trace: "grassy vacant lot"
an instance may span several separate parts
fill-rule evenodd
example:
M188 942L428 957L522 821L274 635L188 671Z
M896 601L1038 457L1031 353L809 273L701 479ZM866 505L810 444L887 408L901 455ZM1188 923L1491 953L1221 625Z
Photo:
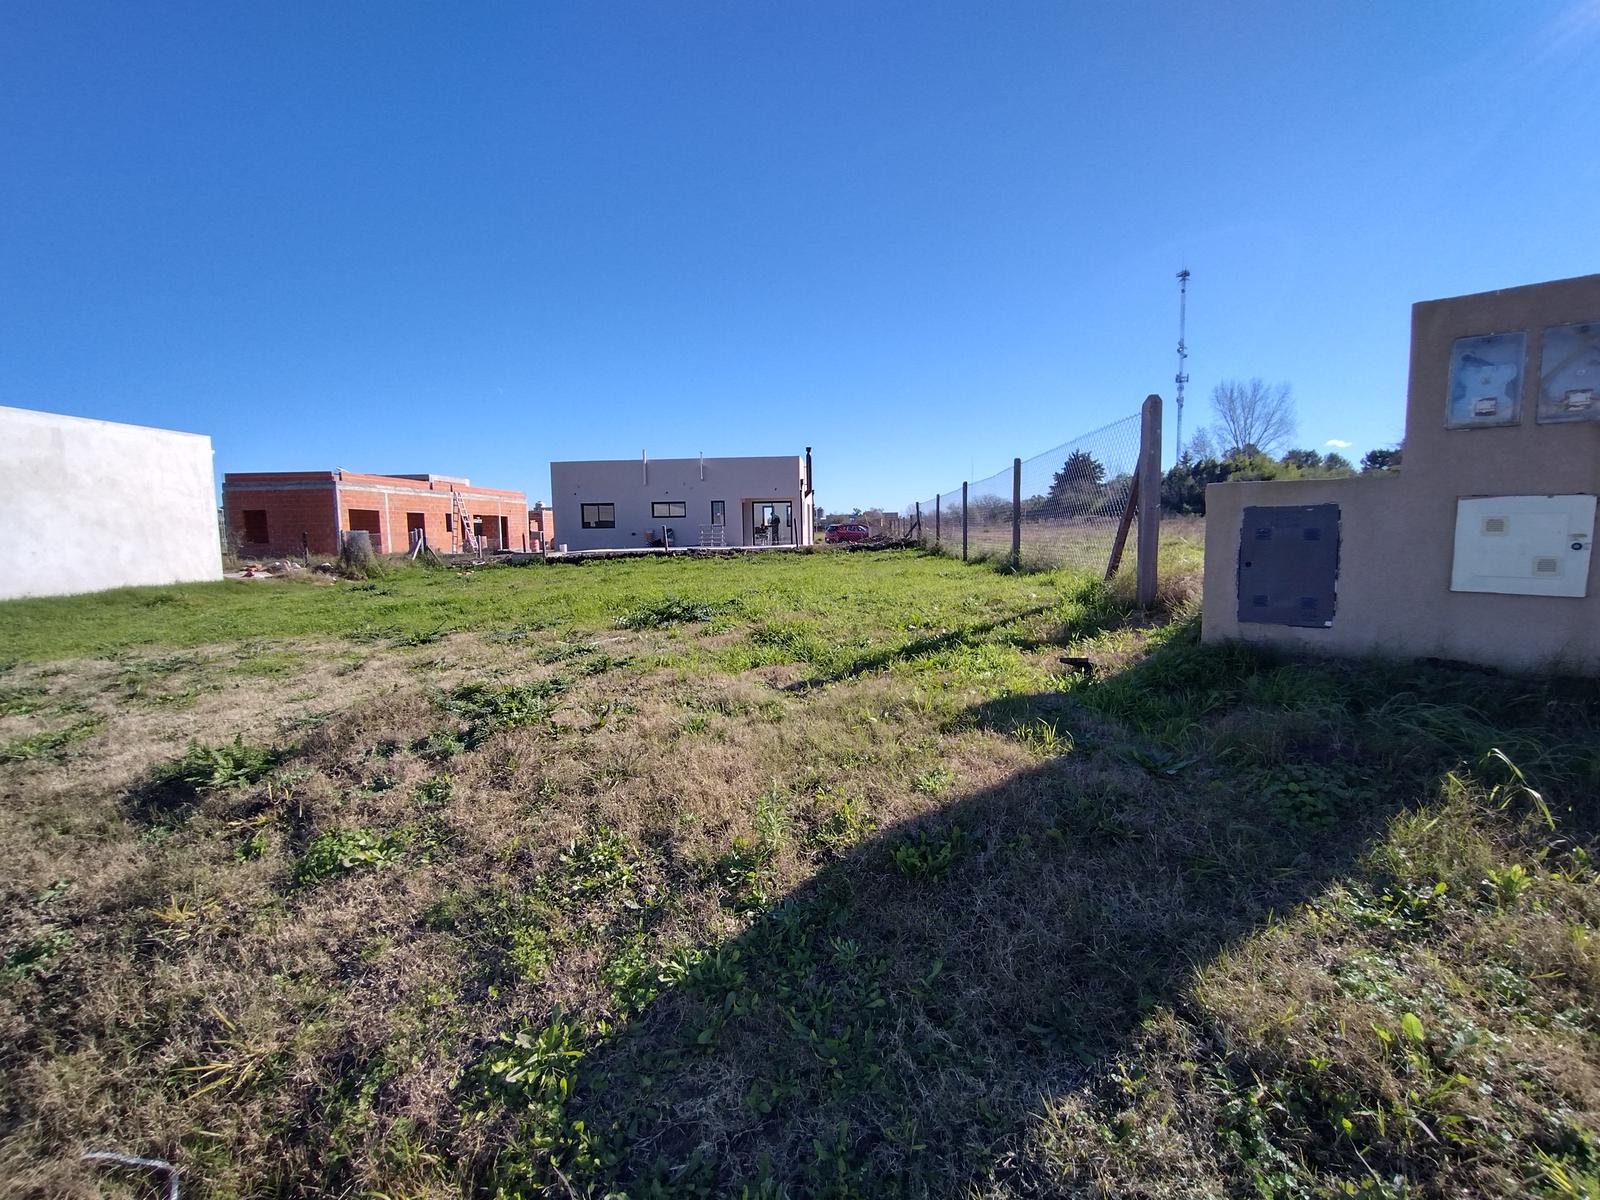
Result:
M1119 521L1114 517L1025 520L1020 531L1020 560L1025 571L1065 568L1104 572ZM966 537L970 560L1003 563L1010 557L1012 532L1009 515L995 521L970 519ZM1203 554L1204 518L1167 515L1162 520L1161 539L1168 553L1197 563ZM945 553L960 557L961 527L958 513L939 526L940 540ZM1137 558L1136 536L1129 533L1123 561L1130 569ZM927 537L932 541L932 524L925 521Z
M1594 1196L1600 1186L1600 904L1591 852L1600 768L1600 694L1593 685L1413 665L1304 663L1198 644L1192 615L1154 626L1126 620L1114 595L1072 574L1009 575L907 552L405 573L369 583L233 582L0 607L0 1173L7 1195L137 1195L137 1176L87 1173L78 1152L110 1148L177 1161L189 1196L1365 1196ZM1095 660L1093 676L1062 666L1063 651Z

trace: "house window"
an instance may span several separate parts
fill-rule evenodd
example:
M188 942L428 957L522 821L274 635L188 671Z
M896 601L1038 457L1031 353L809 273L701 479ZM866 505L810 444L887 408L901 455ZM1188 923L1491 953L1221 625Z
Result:
M353 531L367 531L372 539L374 549L382 552L382 520L379 510L358 509L353 508L349 510L349 528Z
M615 503L586 503L581 505L581 527L587 529L606 529L615 528Z
M446 512L444 516L445 524L445 531L448 533L454 532L454 518L452 512Z
M726 525L726 508L725 501L721 500L713 500L711 503L711 525Z
M243 510L242 515L244 530L244 542L254 544L265 544L269 541L267 517L266 510Z
M686 516L686 502L657 501L652 503L652 517L657 518L682 518Z

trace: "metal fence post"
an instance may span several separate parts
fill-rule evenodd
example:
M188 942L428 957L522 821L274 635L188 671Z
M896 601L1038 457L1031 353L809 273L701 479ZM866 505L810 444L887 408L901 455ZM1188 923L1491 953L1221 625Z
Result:
M942 495L935 495L935 549L939 551L942 547L941 530L941 521Z
M1139 478L1136 595L1138 604L1145 609L1155 604L1158 578L1157 567L1160 515L1160 482L1162 401L1159 395L1151 394L1144 401L1142 414L1140 455L1138 468Z
M968 560L968 482L963 480L962 489L962 559L964 563Z
M1013 498L1011 564L1013 569L1018 569L1020 565L1021 521L1021 458L1014 458L1013 469Z

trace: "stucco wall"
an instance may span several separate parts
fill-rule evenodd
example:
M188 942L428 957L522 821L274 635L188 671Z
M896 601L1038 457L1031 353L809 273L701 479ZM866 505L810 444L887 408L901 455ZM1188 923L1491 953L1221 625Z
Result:
M1600 592L1600 555L1592 562L1588 597L1582 599L1450 592L1456 497L1438 491L1422 492L1399 474L1348 479L1220 484L1208 488L1203 636L1208 640L1233 638L1337 654L1381 654L1399 657L1439 657L1521 670L1560 669L1593 673L1600 670L1600 615L1595 602ZM1255 505L1304 505L1334 503L1340 507L1340 567L1334 623L1325 629L1238 622L1238 554L1243 509Z
M681 547L699 544L700 526L711 523L711 502L718 499L727 503L727 545L749 544L746 505L752 501L791 500L797 541L804 546L812 540L812 513L803 486L803 460L797 456L705 458L703 480L700 459L564 461L551 463L552 496L558 534L554 540L572 550L646 547L649 531L671 526ZM582 503L613 503L616 507L615 529L583 529L581 519ZM682 518L653 518L651 504L657 501L684 501L687 514ZM791 531L785 528L781 540L787 545Z
M210 437L0 406L0 598L81 593L122 586L221 579L221 562Z
M1590 562L1587 596L1575 598L1450 591L1457 499L1476 496L1600 493L1600 422L1540 425L1535 420L1544 329L1600 319L1600 275L1414 305L1404 464L1397 473L1344 480L1226 483L1207 488L1204 638L1237 638L1339 653L1377 652L1412 657L1437 656L1520 670L1558 669L1600 674L1600 554ZM1246 506L1337 503L1341 510L1341 558L1334 622L1326 629L1239 623L1237 585L1242 511ZM1526 330L1521 422L1498 428L1446 429L1445 406L1450 348L1458 337Z

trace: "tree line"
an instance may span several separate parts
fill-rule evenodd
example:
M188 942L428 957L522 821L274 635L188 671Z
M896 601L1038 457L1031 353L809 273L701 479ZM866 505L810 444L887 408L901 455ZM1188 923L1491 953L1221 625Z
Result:
M1205 486L1224 481L1335 478L1395 470L1401 466L1403 446L1370 449L1357 464L1335 449L1326 453L1290 445L1297 425L1293 394L1288 383L1268 384L1259 378L1223 380L1210 395L1214 421L1196 432L1181 450L1177 462L1164 475L1161 487L1161 507L1174 514L1205 514ZM1124 510L1133 479L1126 471L1108 477L1106 466L1088 450L1072 450L1043 493L1022 497L1023 521L1115 516ZM974 493L968 497L969 520L979 523L1010 522L1012 496ZM855 518L878 528L885 515L880 509L828 515L827 521Z
M1290 445L1297 424L1292 390L1287 383L1269 385L1259 378L1223 380L1212 391L1213 424L1201 428L1181 450L1178 460L1162 479L1162 508L1174 513L1205 514L1205 486L1216 482L1308 478L1336 478L1399 469L1402 458L1402 446L1370 449L1360 460L1359 468L1337 450L1326 453Z
M1292 448L1275 457L1250 444L1231 448L1224 454L1197 457L1187 450L1162 479L1161 501L1164 510L1179 514L1205 514L1205 487L1212 482L1314 478L1336 478L1394 470L1401 465L1402 451L1400 447L1370 450L1362 458L1358 469L1346 457L1336 452L1320 454L1315 450Z

